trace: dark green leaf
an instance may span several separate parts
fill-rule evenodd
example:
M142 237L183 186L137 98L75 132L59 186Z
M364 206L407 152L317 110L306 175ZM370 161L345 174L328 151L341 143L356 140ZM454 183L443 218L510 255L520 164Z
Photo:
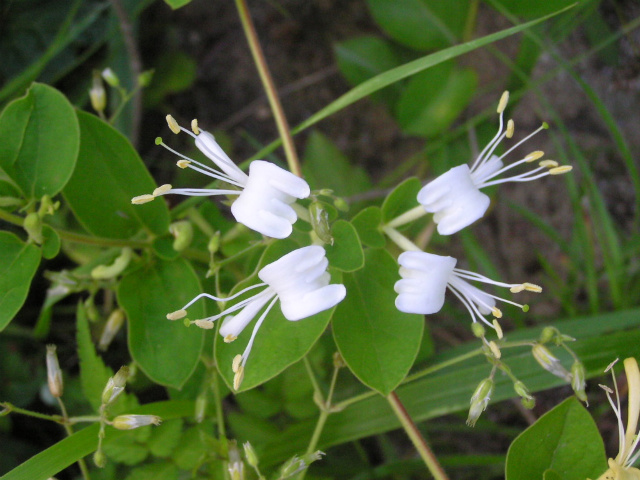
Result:
M358 234L353 226L348 222L344 220L338 220L332 226L331 232L333 237L334 245L326 245L325 248L327 258L331 267L346 272L351 272L360 269L364 263L364 255Z
M177 9L186 5L190 3L192 1L190 0L165 0L165 4L166 3L173 9Z
M422 186L420 181L417 177L412 177L399 184L386 198L382 206L382 217L384 222L388 222L409 210L418 206L417 195Z
M334 337L339 350L350 369L363 383L384 395L393 391L404 378L413 364L420 347L424 325L424 316L401 313L395 306L394 283L399 280L398 265L386 250L367 250L365 268L351 274L345 275L344 283L347 289L347 297L337 306L332 322Z
M43 236L42 251L42 256L46 259L50 259L54 258L58 254L60 250L61 244L60 238L56 231L51 227L47 225L43 225L42 232Z
M157 199L153 202L141 205L131 205L131 198L143 194L150 193L155 189L156 185L129 141L112 127L98 118L85 112L77 112L80 124L81 146L76 169L63 192L66 199L82 226L95 235L110 238L129 238L143 228L158 236L168 231L169 213L163 199Z
M117 291L118 303L127 313L129 349L133 358L144 372L154 381L163 385L179 388L186 382L197 366L204 341L204 331L195 327L188 328L180 321L173 322L166 319L166 315L181 308L194 297L202 292L198 278L188 262L183 259L168 261L157 260L134 271L122 279ZM204 309L198 304L188 310L195 320L204 316Z
M538 0L500 0L496 3L499 3L508 10L511 14L530 18L537 17L548 14L562 8L567 7L575 3L575 0L555 0L552 2L542 2Z
M607 469L607 464L603 441L591 416L576 398L569 398L544 415L514 440L509 449L506 462L506 480L526 480L542 477L552 479L560 478L564 480L583 480L587 478L597 478Z
M3 140L0 144L0 166L22 191L27 199L38 199L45 195L52 196L60 192L71 177L78 155L80 141L78 123L73 107L60 92L46 85L34 83L25 96L10 103L0 115L0 136Z
M168 457L179 443L182 431L183 423L182 419L174 419L165 422L151 430L151 436L147 444L151 453L157 457Z
M166 462L154 463L137 467L131 471L131 473L127 476L125 480L175 480L178 476L178 468L173 463L164 461Z
M13 234L8 232L0 231L0 332L4 329L20 309L26 299L31 282L40 262L40 250L32 244L26 244Z
M382 212L380 208L375 206L371 206L362 210L353 218L351 222L357 232L360 239L364 245L374 248L383 248L386 244L386 240L380 229L382 222Z

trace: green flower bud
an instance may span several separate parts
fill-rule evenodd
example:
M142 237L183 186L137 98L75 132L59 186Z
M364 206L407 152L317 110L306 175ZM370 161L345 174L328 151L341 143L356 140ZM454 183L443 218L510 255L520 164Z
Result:
M106 83L112 87L118 87L120 84L118 76L115 73L111 68L105 68L101 73L102 77L105 81Z
M205 417L208 402L206 393L202 393L196 398L195 405L194 417L197 423L202 423Z
M473 322L471 325L472 331L475 337L478 338L483 338L485 335L485 329L483 325L479 322Z
M530 410L534 408L535 406L535 398L533 397L529 398L521 398L521 404L526 408Z
M93 460L95 465L100 468L104 468L106 466L106 462L107 460L105 454L101 451L103 450L98 450L94 453L93 458Z
M60 398L63 393L63 379L56 352L56 345L47 345L46 350L46 356L47 378L49 391L53 397Z
M92 85L89 91L89 95L92 107L95 111L99 113L103 112L106 106L106 91L105 91L100 72L94 72L93 76Z
M251 467L256 468L257 468L259 464L259 460L255 451L249 442L247 442L243 444L244 451L247 462Z
M42 244L43 240L42 231L42 220L36 211L28 214L25 218L23 222L23 227L28 234L31 240L38 244Z
M546 370L568 382L572 379L569 373L562 365L559 359L551 354L551 353L544 345L537 343L532 349L532 353L537 362Z
M124 311L121 309L115 309L110 315L105 325L98 343L98 349L105 352L115 336L120 330L124 323L125 317Z
M467 421L467 425L473 427L482 413L486 409L494 388L494 381L490 378L486 378L480 382L471 398L470 403L471 404Z
M220 231L217 231L210 239L207 246L208 252L213 255L214 254L219 250L220 245L220 241L221 235Z
M155 71L154 69L150 69L141 73L138 77L138 85L141 87L147 87L151 82Z
M111 265L97 265L91 272L91 276L93 279L100 280L112 279L121 274L130 263L133 253L132 249L129 247L124 247L120 256L116 258Z
M154 425L160 425L162 420L160 417L153 415L119 415L112 422L113 427L120 430L129 430L138 428L143 426Z
M339 197L334 199L334 205L339 211L346 212L349 210L349 206L347 202L342 198Z
M186 220L182 220L171 224L169 228L170 233L174 236L173 249L179 252L183 251L190 245L193 238L193 228L192 223Z
M571 385L577 397L582 401L588 404L588 402L585 390L586 386L585 375L585 370L583 365L580 361L575 361L571 368Z
M329 223L329 215L320 202L313 202L309 207L310 218L312 227L317 236L326 244L333 244L333 238L331 234L331 229Z
M548 342L552 340L555 336L557 331L554 327L550 327L548 326L543 329L540 336L539 341L539 342L543 344Z
M102 404L107 405L114 401L117 397L124 389L126 382L129 377L129 368L126 366L122 366L119 370L114 376L109 379L107 384L104 389L102 395Z

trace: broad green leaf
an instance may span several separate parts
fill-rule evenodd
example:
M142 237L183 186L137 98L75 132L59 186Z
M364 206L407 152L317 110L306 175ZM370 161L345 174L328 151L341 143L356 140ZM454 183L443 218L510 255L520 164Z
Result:
M338 67L349 83L355 86L377 75L394 68L401 64L401 58L391 44L382 38L370 35L358 37L336 44L334 48ZM399 84L371 95L373 99L386 102L391 105L399 95L401 90Z
M26 244L13 234L8 232L0 231L0 332L4 329L20 309L26 299L31 282L40 262L40 250L34 244Z
M2 480L47 480L78 460L94 452L97 448L99 425L93 424L73 434L34 456L0 478ZM194 402L180 401L166 401L144 405L128 413L135 414L157 415L166 420L193 416ZM132 433L131 431L118 431L109 427L105 436L114 441L124 438Z
M175 50L169 50L164 52L155 63L155 69L153 81L145 90L145 106L150 107L155 107L164 100L166 96L180 92L185 90L192 86L196 78L197 72L197 64L193 57L181 51Z
M239 391L248 390L274 377L290 365L300 360L311 349L328 324L334 309L325 311L298 321L287 321L283 315L277 301L265 319L255 338L254 344L245 367L245 377ZM231 367L233 358L244 351L256 322L257 317L247 326L239 337L231 343L225 343L220 335L216 334L215 343L216 362L219 367L221 375L230 387L233 383L234 374ZM291 241L279 241L268 247L259 263L263 266L270 263L298 247ZM232 301L234 303L257 293L261 289L256 289ZM340 283L339 275L333 275L331 283ZM250 283L243 283L242 288L246 287ZM254 278L253 283L258 283Z
M373 16L382 29L395 40L402 44L417 50L432 50L446 47L454 44L461 35L465 26L469 4L469 0L449 0L445 2L438 0L366 0Z
M103 447L104 452L109 459L116 462L131 466L139 464L146 459L149 453L148 447L136 441L135 434L139 432L127 431L128 435L117 438L111 437L107 434ZM148 429L151 427L147 426L140 428Z
M417 195L422 187L420 180L416 177L412 177L399 184L386 198L382 206L382 218L385 223L418 206Z
M368 250L365 255L366 262L364 268L352 274L345 275L344 282L347 289L347 297L337 307L333 317L332 324L335 341L342 356L353 373L366 385L386 396L393 391L404 378L413 364L420 347L424 325L424 316L401 313L395 306L394 284L399 278L397 263L386 250Z
M565 480L583 480L587 478L595 479L606 470L607 464L603 441L591 416L576 398L569 398L541 417L514 440L509 449L506 461L506 480L526 480L534 478L561 478ZM547 470L554 473L546 474Z
M362 210L353 218L351 222L357 232L360 239L364 245L374 248L383 248L386 244L386 240L380 229L382 222L382 212L380 208L376 206L372 206Z
M42 256L46 259L51 259L55 257L59 253L61 245L61 241L59 235L53 228L48 225L43 225L42 232L43 236L42 251Z
M147 444L151 453L157 457L168 457L178 444L180 440L183 425L183 421L180 419L174 419L162 423L161 425L151 429L151 436Z
M326 245L325 248L327 258L331 267L335 268L344 272L351 272L360 269L364 263L364 255L358 234L352 224L344 220L337 220L332 226L331 232L333 237L333 245Z
M304 155L303 171L305 178L313 189L327 188L332 189L338 196L350 196L370 189L372 185L365 171L360 167L352 165L347 157L325 136L319 132L315 131L310 134Z
M175 480L178 476L178 468L171 462L166 461L163 462L148 464L137 467L131 471L131 473L124 480Z
M478 39L448 48L412 61L376 76L362 83L340 97L291 130L295 135L339 111L381 89L433 66L515 34L567 11L573 7L567 7L544 17L497 32ZM276 140L256 153L251 159L264 158L282 144L280 140Z
M192 1L190 0L165 0L165 4L166 3L174 10L184 6L190 3Z
M396 107L396 116L401 127L405 132L426 137L432 137L448 129L454 121L466 107L473 96L477 81L475 72L471 69L459 69L447 62L413 76L403 91Z
M78 123L73 107L61 93L53 88L43 84L34 83L25 96L11 102L0 115L0 136L3 140L0 144L0 166L22 191L27 199L38 199L45 195L52 196L60 192L71 177L78 155L80 139Z
M63 193L74 214L85 229L94 235L109 238L129 238L143 228L158 236L168 231L169 212L162 198L143 205L131 205L131 198L143 194L150 193L155 189L156 185L129 141L112 127L93 115L83 112L77 112L80 125L81 145L76 168Z
M133 358L149 378L162 385L170 386L179 389L186 382L197 366L204 342L204 332L196 327L187 328L181 321L174 322L167 320L166 315L181 308L194 297L202 292L198 278L188 262L183 259L168 261L158 259L126 275L119 284L117 292L118 303L126 311L128 322L128 335L129 349ZM190 308L189 312L193 319L201 318L205 315L201 304L197 304Z

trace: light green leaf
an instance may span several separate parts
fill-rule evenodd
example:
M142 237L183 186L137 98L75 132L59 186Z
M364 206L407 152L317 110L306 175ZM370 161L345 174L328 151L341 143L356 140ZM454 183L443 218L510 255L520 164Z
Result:
M164 422L151 430L151 437L147 443L150 451L155 457L168 457L176 447L180 441L183 424L182 419L175 419Z
M48 225L43 225L42 232L43 236L42 251L42 256L46 259L51 259L55 257L59 253L61 245L61 241L59 235L53 228Z
M384 222L388 222L409 210L418 206L417 195L422 187L420 180L416 177L412 177L399 184L386 198L382 206L382 217Z
M364 264L364 255L358 234L353 226L348 222L344 220L337 220L332 226L331 232L334 241L333 245L326 245L325 248L327 258L331 267L335 268L344 272L351 272L360 269Z
M123 277L117 291L118 302L127 314L129 349L133 358L148 377L160 384L180 389L196 368L203 347L204 333L201 329L194 327L188 328L180 321L174 322L167 320L166 315L181 308L194 297L202 292L198 278L188 262L183 259L168 261L158 259ZM193 319L202 318L205 312L200 303L190 308L189 312Z
M420 347L424 325L424 316L401 313L395 306L394 284L399 278L397 263L386 250L368 250L365 255L366 261L364 268L352 274L345 275L344 283L347 289L347 297L337 306L332 322L334 337L339 350L350 369L363 383L386 396L397 387L407 374L413 363Z
M542 2L538 0L499 0L498 3L508 10L511 14L530 18L548 14L560 8L567 7L575 3L575 0L555 0L552 2Z
M149 464L137 467L127 476L125 480L175 480L178 476L178 469L172 462L161 462L157 463Z
M607 469L607 464L603 441L591 416L576 398L569 398L544 415L514 440L509 449L506 462L506 480L526 480L534 478L561 478L565 480L583 480L587 478L597 478Z
M143 228L158 236L167 232L169 224L169 213L163 199L141 205L131 205L131 198L143 194L150 193L155 189L156 185L134 149L127 139L112 127L98 118L85 112L77 112L80 125L81 145L76 168L63 193L74 214L85 229L94 235L110 238L129 238Z
M395 40L402 44L417 50L430 50L443 48L455 43L462 33L465 25L469 4L469 0L449 0L445 2L438 0L368 0L367 2L374 18L381 28Z
M127 431L128 435L113 437L108 434L114 431L109 427L103 446L104 452L110 460L127 465L135 465L140 463L145 460L149 453L147 446L136 442L134 431ZM146 429L151 427L141 427Z
M192 1L190 0L165 0L165 4L166 3L174 10L184 6L190 3Z
M371 206L362 210L353 218L351 222L357 232L360 239L364 245L374 248L383 248L386 244L386 240L380 229L382 221L382 212L380 208L376 206Z
M22 191L27 199L38 199L45 195L53 196L62 190L73 172L79 149L79 132L78 123L73 107L61 93L53 88L43 84L34 83L25 96L11 102L0 115L0 136L3 140L0 144L0 166Z
M4 329L20 309L27 297L31 282L40 262L40 250L32 244L26 244L13 234L8 232L0 231L0 332Z
M447 62L413 76L403 91L396 108L396 115L401 127L405 132L426 137L432 137L448 129L454 121L466 107L473 96L477 81L476 73L470 69L455 69L451 63Z
M245 367L245 376L240 391L248 390L272 378L292 364L300 360L311 349L328 324L334 309L325 311L299 321L287 321L277 302L265 319L257 335L250 355ZM225 343L220 335L216 334L215 343L216 362L223 378L228 385L232 386L234 374L231 367L233 358L245 350L257 318L247 326L239 337L231 343ZM298 247L293 242L285 240L277 242L268 247L259 264L263 266L276 260ZM233 300L233 304L257 293L258 289ZM339 275L333 275L331 283L340 283ZM242 284L243 288L251 283Z

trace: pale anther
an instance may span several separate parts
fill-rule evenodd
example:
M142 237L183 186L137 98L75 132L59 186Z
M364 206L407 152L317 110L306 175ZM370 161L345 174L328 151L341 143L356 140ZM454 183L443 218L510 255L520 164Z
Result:
M188 168L191 163L190 161L186 160L180 160L177 162L177 166L182 169L184 169Z
M195 325L203 329L213 329L214 327L214 323L210 321L204 320L200 319L202 320L197 320L193 322Z
M604 371L606 373L613 368L613 367L619 360L619 358L617 358L612 362L610 363ZM602 386L601 384L600 386Z
M501 310L496 307L493 307L492 312L492 313L496 318L500 318L502 317L502 313Z
M236 340L237 338L237 336L230 334L226 335L223 339L225 343L230 343Z
M152 194L154 197L157 196L161 195L168 192L168 191L172 189L172 186L169 184L165 184L159 187L158 187L154 190Z
M536 151L529 153L525 158L526 162L531 162L539 159L543 157L545 152L541 151Z
M169 127L174 134L176 134L180 133L180 128L177 122L171 115L167 115L166 117L166 121L167 121Z
M240 366L240 364L242 360L242 355L239 354L235 356L232 362L232 371L235 373L237 373Z
M502 114L505 109L507 105L509 98L509 92L505 91L502 95L500 99L499 104L497 109L497 113Z
M549 172L552 175L557 175L566 173L571 171L573 167L569 165L563 165L565 166L561 166L550 169Z
M505 134L506 138L512 138L514 133L515 126L514 125L514 121L511 119L509 119L507 123L507 127L506 132Z
M488 345L491 350L493 354L496 359L500 359L501 357L501 352L498 346L494 341L490 341L488 344Z
M536 293L538 293L542 292L542 287L539 286L531 283L525 283L521 285L523 286L525 290Z
M525 286L523 285L518 285L511 287L510 290L513 293L518 293L523 291L524 289L525 291Z
M234 377L233 386L236 391L238 390L243 380L244 376L244 367L240 366L239 366L237 371Z
M200 133L199 126L198 128L198 123L197 119L193 119L191 123L191 127L193 132L195 135L199 135Z
M544 160L538 163L540 167L549 168L554 168L559 166L558 162L553 160Z
M131 203L137 205L147 203L154 200L156 198L152 195L148 194L144 194L144 195L137 196L133 198L132 197Z
M615 392L612 389L605 385L599 384L599 388L600 387L607 392L611 394Z
M503 332L501 326L497 320L498 319L494 319L492 323L499 339L502 339L503 337Z
M186 310L182 309L173 312L166 315L167 320L176 320L184 318L187 314Z

